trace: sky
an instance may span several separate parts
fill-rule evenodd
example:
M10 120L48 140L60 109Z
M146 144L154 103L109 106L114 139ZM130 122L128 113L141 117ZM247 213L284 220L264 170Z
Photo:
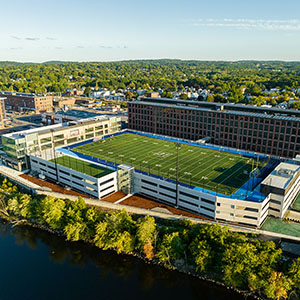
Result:
M300 0L294 0L140 0L34 0L0 0L1 13L0 26L0 61L42 62L52 60L77 61L110 61L136 59L160 59L158 58L209 60L277 60L300 61Z

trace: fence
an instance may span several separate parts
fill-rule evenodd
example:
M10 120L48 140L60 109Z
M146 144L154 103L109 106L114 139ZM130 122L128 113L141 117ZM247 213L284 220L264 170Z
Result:
M200 147L208 149L236 154L253 158L266 159L268 158L268 155L257 153L252 152L244 150L240 150L227 147L209 144L204 144L183 139L166 136L156 134L152 133L141 132L128 129L123 131L106 135L98 139L92 139L68 146L67 148L70 149L91 143L98 140L106 139L117 136L129 133L152 138L155 138L171 142L178 142L182 144L186 144L187 145Z
M58 150L85 160L92 161L98 164L102 164L116 171L118 167L123 161L120 163L115 160L114 162L78 152L71 149L91 143L97 140L101 140L129 133L147 137L155 138L171 142L178 142L183 144L205 148L219 151L232 153L252 158L267 159L267 155L255 153L243 150L239 150L226 147L208 144L202 144L185 140L161 135L130 130L125 130L120 132L109 134L97 139L92 139L58 149ZM199 190L205 193L217 196L240 199L244 200L248 198L252 201L260 202L264 200L265 196L260 193L251 191L270 173L279 162L278 159L272 158L260 171L258 176L250 179L245 183L234 193L227 192L222 193L218 193L218 186L212 187L202 182L193 182L191 178L186 179L190 182L190 184L178 182L179 185L192 189ZM166 176L161 176L158 169L158 175L151 173L151 168L145 166L144 169L148 168L148 172L142 170L141 165L137 166L135 164L131 164L135 169L136 172L172 183L178 183L174 180L169 178L171 174L163 174ZM184 179L181 175L180 180Z

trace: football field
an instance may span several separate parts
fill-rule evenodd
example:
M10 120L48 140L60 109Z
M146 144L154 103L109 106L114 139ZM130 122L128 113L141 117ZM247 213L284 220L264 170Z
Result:
M178 151L178 177L180 182L207 189L228 195L232 194L248 180L250 171L257 166L261 168L265 162L253 160L252 158L246 157L240 155L188 145L180 144ZM133 134L128 133L73 148L72 150L84 154L116 163L129 165L143 171L171 179L176 180L177 150L176 144L174 142Z

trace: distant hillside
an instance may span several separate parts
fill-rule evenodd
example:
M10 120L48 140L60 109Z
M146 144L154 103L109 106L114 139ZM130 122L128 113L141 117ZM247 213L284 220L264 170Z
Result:
M78 63L80 62L72 61L45 61L47 62L43 62L42 64L47 65L55 64L56 65L65 64Z
M0 66L11 66L24 65L37 64L35 63L30 62L24 63L12 61L0 61Z
M117 63L134 64L139 63L162 64L195 64L206 64L210 65L214 64L221 65L249 64L253 64L284 65L286 66L291 65L299 65L300 63L299 61L280 61L276 60L270 61L249 60L231 61L213 61L197 60L193 60L171 59L164 58L160 59L138 59L114 61L88 61L84 62L76 61L62 61L56 60L46 61L41 63L27 62L5 61L0 61L0 66L28 65L50 65L73 64L102 64Z

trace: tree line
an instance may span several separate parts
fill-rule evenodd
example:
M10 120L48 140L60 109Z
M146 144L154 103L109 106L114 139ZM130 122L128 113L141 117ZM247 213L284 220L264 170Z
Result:
M243 89L254 96L259 96L262 89L280 88L289 91L300 88L300 62L263 62L251 61L229 62L188 61L172 60L144 60L141 61L101 62L79 63L52 62L41 64L28 64L0 62L0 90L6 90L18 92L33 92L37 93L64 92L69 88L106 88L110 90L124 89L128 88L133 89L157 90L161 89L166 92L182 91L185 86L209 89L220 98L223 93L228 93L230 101L238 102L243 100Z
M278 299L292 297L298 299L300 292L300 258L292 259L284 256L280 247L274 242L261 240L254 234L248 235L229 231L228 228L216 225L202 224L194 224L187 220L176 221L162 220L155 220L152 216L139 217L128 214L125 210L106 212L86 205L83 199L79 197L75 202L65 199L59 199L49 196L34 196L20 191L16 186L4 179L0 187L0 214L5 218L15 222L26 220L31 223L45 226L59 233L63 233L68 241L87 241L104 250L111 249L120 253L137 254L150 261L159 262L171 267L188 267L198 274L219 280L233 287L251 291L265 298Z

